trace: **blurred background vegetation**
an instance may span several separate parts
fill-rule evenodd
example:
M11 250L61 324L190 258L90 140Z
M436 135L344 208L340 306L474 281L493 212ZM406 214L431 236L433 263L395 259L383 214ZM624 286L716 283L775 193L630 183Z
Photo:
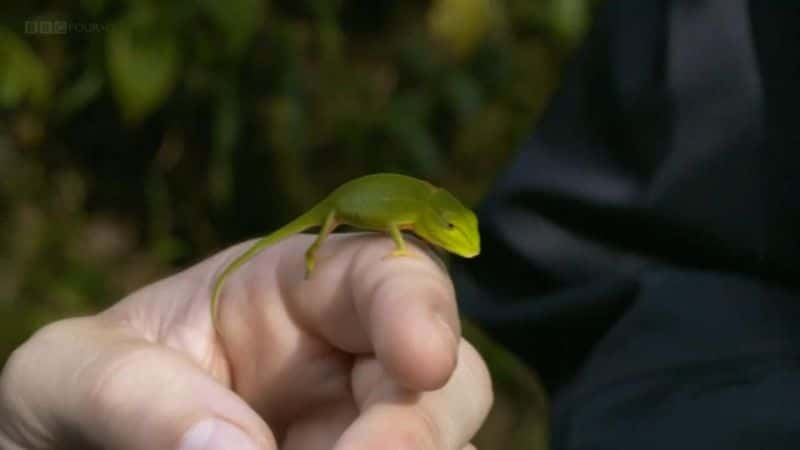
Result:
M162 2L142 0L3 1L0 23L0 362L38 327L59 318L98 311L136 288L194 262L231 243L266 232L304 210L341 182L372 171L395 171L431 179L473 205L479 201L493 177L524 136L531 133L544 104L559 81L562 65L583 36L596 0L208 0ZM476 443L482 449L544 448L547 402L533 375L471 326L467 331L491 364L499 400Z

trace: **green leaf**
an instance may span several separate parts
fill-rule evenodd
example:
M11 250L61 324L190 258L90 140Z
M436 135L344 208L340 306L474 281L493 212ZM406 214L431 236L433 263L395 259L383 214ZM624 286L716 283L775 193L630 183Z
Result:
M215 206L220 207L230 204L233 192L233 157L239 134L240 124L240 118L238 98L230 87L229 87L222 90L216 111L212 131L212 145L210 171L210 187L211 201Z
M87 13L91 16L99 16L107 7L107 0L80 0L80 5L82 10Z
M112 26L107 38L106 46L108 67L112 91L122 111L123 117L127 122L139 122L160 106L171 92L176 82L179 69L179 54L176 36L169 31L168 27L159 27L153 15L147 10L142 9L129 14Z
M33 50L28 46L26 42L10 31L0 28L0 107L14 107L28 99L35 107L43 107L49 99L52 89L52 83L50 75L46 67Z
M431 101L423 96L408 95L393 102L388 113L387 131L391 139L397 146L402 155L395 155L395 159L404 160L414 172L429 178L435 178L442 170L444 166L444 161L434 137L426 126L427 121L431 113Z
M234 57L240 55L262 24L264 13L264 0L229 0L224 2L217 0L201 0L200 5L208 16L223 34L226 40L227 53Z
M588 27L590 18L590 3L586 0L560 0L551 4L551 25L554 29L566 42L571 47L576 46Z
M102 74L92 69L88 70L73 84L64 88L58 107L58 113L63 117L71 116L86 106L100 95L106 83Z
M448 108L452 110L460 124L465 124L480 111L483 99L479 84L469 74L461 72L455 72L446 79L443 86L443 95Z
M499 6L491 0L436 0L432 4L428 14L428 26L430 34L455 56L460 57L465 57L471 54L485 38L493 25L494 18L498 13Z

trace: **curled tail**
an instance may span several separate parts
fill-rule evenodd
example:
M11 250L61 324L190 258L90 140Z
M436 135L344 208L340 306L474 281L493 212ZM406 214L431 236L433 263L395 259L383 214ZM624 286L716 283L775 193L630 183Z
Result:
M301 232L313 227L321 225L325 217L325 209L322 205L318 205L302 215L275 231L263 237L256 242L246 251L231 262L217 278L213 286L212 298L210 303L212 322L215 328L219 332L218 323L218 305L219 299L224 283L229 276L240 267L251 259L264 249L290 236Z

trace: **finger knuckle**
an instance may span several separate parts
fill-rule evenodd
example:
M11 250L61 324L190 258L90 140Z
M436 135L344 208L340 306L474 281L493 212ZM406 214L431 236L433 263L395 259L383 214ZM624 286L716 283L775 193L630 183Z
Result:
M124 415L129 404L126 400L141 382L140 378L145 375L141 368L158 366L160 360L164 357L162 353L156 349L148 346L137 346L117 352L108 357L102 357L86 365L77 376L84 392L85 406L88 410L88 417L107 417Z
M51 389L52 383L45 382L42 377L53 376L55 366L52 356L52 349L65 345L67 339L74 339L74 325L80 319L70 319L51 323L38 331L11 353L0 374L0 414L5 420L0 421L0 435L6 434L20 442L35 443L37 448L50 448L50 434L41 426L53 411L43 410L35 405L48 404L61 394Z
M421 430L420 441L426 441L427 445L418 447L410 447L413 448L429 448L434 449L451 448L451 438L455 435L451 429L454 424L448 420L437 419L431 411L421 408L419 414L417 415Z
M43 357L59 346L63 345L65 339L70 339L70 332L72 325L77 319L70 319L51 323L40 329L13 351L7 360L0 377L0 381L4 387L13 386L18 389L30 383L31 375L39 373Z
M409 427L404 429L400 429L395 437L398 448L419 449L432 450L449 448L445 442L443 431L437 422L429 415L424 413L416 415L415 427Z

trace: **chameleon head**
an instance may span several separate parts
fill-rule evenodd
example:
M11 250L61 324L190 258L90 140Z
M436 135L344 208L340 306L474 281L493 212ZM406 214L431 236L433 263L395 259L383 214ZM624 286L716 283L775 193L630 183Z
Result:
M437 189L432 192L429 205L422 213L414 228L415 233L429 242L457 255L468 258L477 256L480 252L480 238L478 228L478 223L476 215L451 194L443 189Z

